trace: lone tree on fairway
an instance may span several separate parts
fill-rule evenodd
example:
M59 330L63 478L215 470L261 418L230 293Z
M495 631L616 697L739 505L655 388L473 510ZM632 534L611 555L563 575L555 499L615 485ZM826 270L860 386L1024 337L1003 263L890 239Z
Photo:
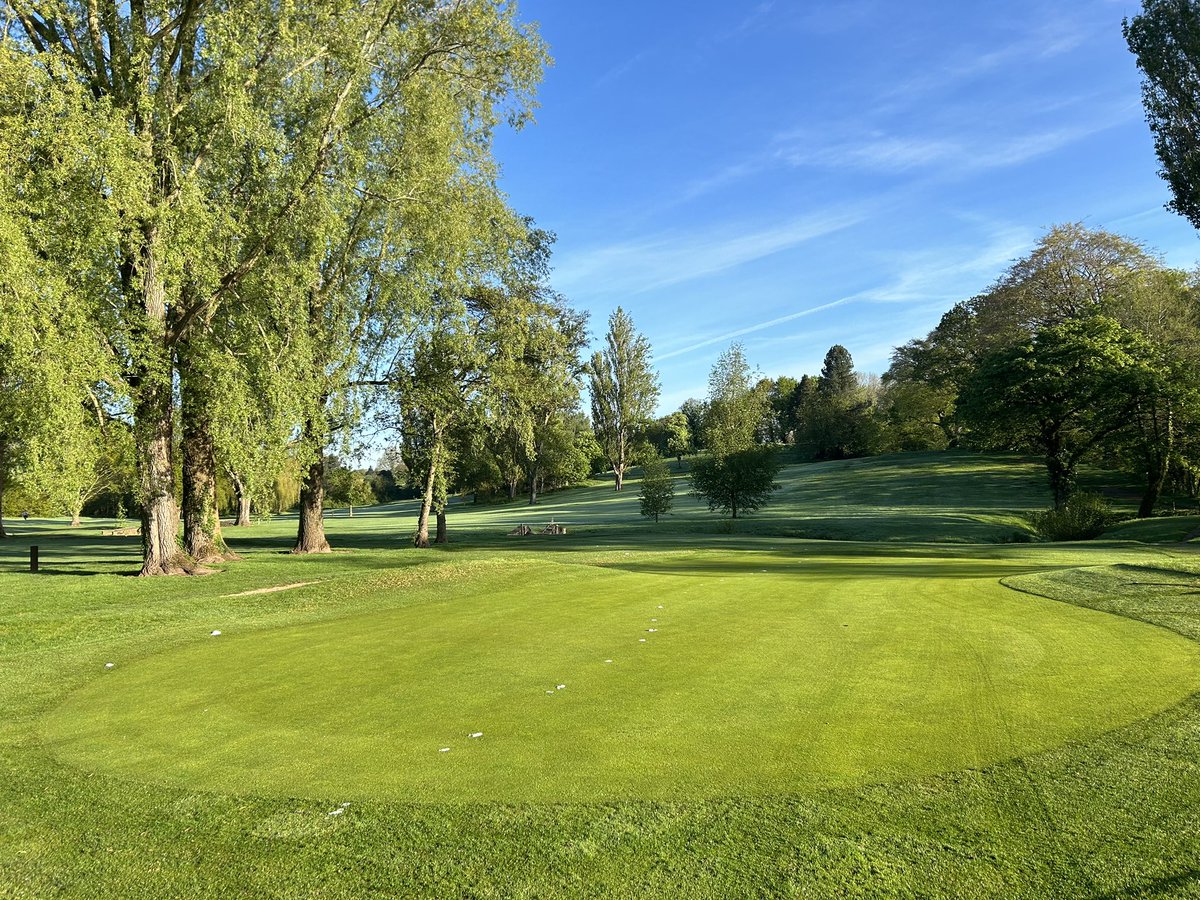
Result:
M588 367L593 425L597 440L613 468L616 490L622 491L625 472L630 462L635 434L650 420L659 395L658 379L650 364L651 349L647 339L635 331L631 318L619 307L610 317L605 349L594 354Z
M774 480L781 467L775 447L763 446L739 451L720 457L711 457L695 461L692 470L692 482L695 493L707 501L710 510L728 511L732 519L737 519L740 513L755 511L768 502L770 496L779 486Z
M661 515L668 514L673 504L674 488L672 476L665 460L656 455L649 458L643 466L643 476L639 498L642 516L653 517L657 524Z
M739 513L759 509L778 486L773 480L781 467L774 448L755 445L755 434L766 408L766 395L751 386L750 369L740 344L734 344L720 357L710 373L710 389L703 433L712 456L696 461L692 467L692 483L695 494L706 500L710 510L726 510L736 519Z
M709 395L703 421L703 434L705 446L718 457L754 446L757 429L765 411L766 397L755 390L751 382L751 371L741 344L735 343L719 357L709 375Z

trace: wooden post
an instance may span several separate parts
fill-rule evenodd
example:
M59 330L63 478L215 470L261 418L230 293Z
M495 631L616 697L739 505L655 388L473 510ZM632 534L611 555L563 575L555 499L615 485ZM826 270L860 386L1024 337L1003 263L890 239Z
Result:
M30 573L36 573L39 571L39 547L35 545L30 545Z

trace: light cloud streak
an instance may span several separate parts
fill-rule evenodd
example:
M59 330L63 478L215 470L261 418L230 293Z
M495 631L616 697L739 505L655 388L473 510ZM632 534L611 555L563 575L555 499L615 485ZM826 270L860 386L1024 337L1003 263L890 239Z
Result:
M751 229L734 230L726 226L699 232L668 232L633 241L616 243L568 254L555 269L555 284L567 290L583 289L596 294L635 294L718 274L756 260L788 250L807 242L853 226L867 217L864 210L844 209L803 216L773 225L760 225Z

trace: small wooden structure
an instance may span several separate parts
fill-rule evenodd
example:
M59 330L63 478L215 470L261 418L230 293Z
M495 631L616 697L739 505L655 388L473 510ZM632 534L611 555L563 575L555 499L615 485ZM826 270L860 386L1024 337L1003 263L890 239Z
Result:
M539 531L527 524L522 524L508 532L508 536L560 535L564 535L568 532L565 525L551 521Z

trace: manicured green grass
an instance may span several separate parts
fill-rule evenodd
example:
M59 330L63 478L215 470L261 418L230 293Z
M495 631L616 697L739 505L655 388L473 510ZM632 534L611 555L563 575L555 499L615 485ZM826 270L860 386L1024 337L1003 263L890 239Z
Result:
M1191 547L1106 540L1073 545L996 544L1024 511L1047 505L1036 467L1017 459L949 453L794 468L785 502L727 535L700 509L659 530L638 520L633 495L614 499L600 487L553 497L572 529L566 538L504 538L504 523L551 516L506 505L454 512L454 545L426 552L403 548L412 509L397 506L329 520L336 554L298 559L281 553L295 522L281 520L228 534L244 559L207 578L133 579L137 542L53 523L14 524L21 538L0 544L0 895L105 898L212 897L1200 897L1200 698L1197 694L1200 562ZM809 541L788 537L822 516L853 524L860 542ZM20 574L30 537L37 537L48 575ZM245 591L303 581L315 584L272 594Z
M996 582L1015 566L988 562L874 558L848 560L794 551L618 555L587 565L524 561L412 590L381 591L408 602L394 609L271 631L224 629L218 638L200 631L181 649L99 671L43 724L44 749L79 768L224 792L409 801L581 801L760 795L899 778L987 764L1099 733L1174 704L1200 686L1200 646L1147 626L1013 593Z

